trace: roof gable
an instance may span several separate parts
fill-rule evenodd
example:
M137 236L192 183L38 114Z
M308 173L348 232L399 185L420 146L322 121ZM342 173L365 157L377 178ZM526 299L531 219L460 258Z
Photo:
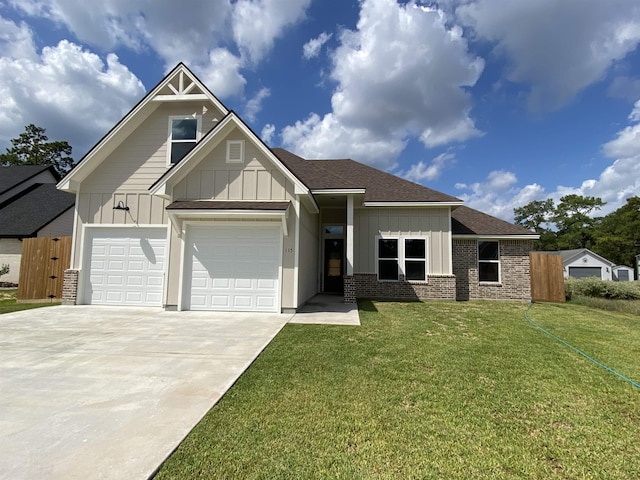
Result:
M561 256L565 265L572 263L585 256L588 256L611 267L613 267L615 264L607 259L597 254L586 248L580 248L582 249L559 250L560 251L546 252L553 254Z
M144 97L94 146L58 184L58 189L70 191L77 191L80 182L86 178L111 152L155 111L160 104L172 102L208 101L224 115L228 114L228 110L215 96L183 63L180 63Z
M36 176L39 174L48 170L51 174L52 178L52 183L61 179L54 167L49 165L11 165L9 166L0 167L0 195L10 190Z
M171 166L149 189L151 194L169 197L169 187L174 186L194 169L204 157L223 141L234 128L238 128L256 148L288 178L296 187L297 193L308 194L308 189L305 185L273 152L234 111L230 112L210 131L178 162Z
M19 195L3 203L0 207L0 237L19 238L35 236L39 230L54 220L74 205L75 201L75 195L57 190L54 183L33 184Z

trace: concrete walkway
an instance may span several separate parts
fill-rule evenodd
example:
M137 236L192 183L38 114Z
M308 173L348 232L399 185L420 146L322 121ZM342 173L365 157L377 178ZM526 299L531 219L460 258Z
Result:
M0 315L0 478L21 479L147 479L235 381L292 316L273 314L238 314L203 312L166 312L159 308L59 306Z
M341 295L318 294L310 299L292 318L288 323L311 324L340 325L354 325L359 326L360 322L357 304L345 304Z

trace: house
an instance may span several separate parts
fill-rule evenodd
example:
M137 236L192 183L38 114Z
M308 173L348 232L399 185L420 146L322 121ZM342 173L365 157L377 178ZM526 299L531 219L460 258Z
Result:
M612 279L615 281L634 281L634 269L625 265L619 265L613 267L612 272Z
M334 293L350 303L362 297L441 299L526 299L530 298L528 253L537 234L464 206L460 199L416 184L349 159L329 160L306 160L286 150L268 147L235 112L227 109L187 67L180 63L89 151L57 187L77 195L71 268L65 272L64 303L162 306L168 309L283 312L294 311L319 292Z
M26 166L10 166L0 167L0 265L9 264L10 272L0 278L3 283L18 284L22 249L23 238L58 236L67 236L72 234L73 226L75 195L60 191L56 188L56 184L61 178L53 166L30 165Z
M564 278L578 278L595 277L602 280L613 280L613 273L614 263L585 248L580 249L562 250L548 253L559 255L563 258L564 274Z

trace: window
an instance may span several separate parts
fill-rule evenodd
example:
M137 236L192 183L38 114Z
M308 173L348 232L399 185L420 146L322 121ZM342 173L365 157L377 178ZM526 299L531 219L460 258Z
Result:
M499 258L499 243L496 241L478 241L478 266L479 282L499 282L500 261Z
M426 238L422 238L403 237L401 238L378 238L377 251L378 256L377 260L378 280L398 281L401 272L407 281L425 281L427 272L427 245Z
M423 238L407 238L404 240L405 276L406 280L423 281L426 279L426 240Z
M170 164L176 163L180 160L196 145L199 135L200 117L170 117L169 121L170 137L170 145L169 160Z
M386 239L380 238L378 241L378 280L398 280L398 264L399 260L398 253L398 239Z
M244 140L227 140L227 152L226 163L244 163Z

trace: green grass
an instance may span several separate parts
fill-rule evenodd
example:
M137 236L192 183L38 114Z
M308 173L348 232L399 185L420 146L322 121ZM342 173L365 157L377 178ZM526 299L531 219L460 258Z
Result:
M583 296L573 296L570 301L570 303L604 310L622 312L640 316L640 300L631 300L611 299Z
M160 470L156 478L224 478L263 479L334 478L354 479L429 478L536 478L639 478L640 470L640 391L533 328L524 320L525 304L492 302L424 303L360 302L362 327L287 325L217 405L203 419ZM634 316L609 313L569 304L533 305L530 318L628 376L640 378L640 320Z
M17 303L16 299L17 295L17 289L12 289L10 290L0 290L0 314L8 313L18 311L44 307L61 304L59 302L33 303Z

